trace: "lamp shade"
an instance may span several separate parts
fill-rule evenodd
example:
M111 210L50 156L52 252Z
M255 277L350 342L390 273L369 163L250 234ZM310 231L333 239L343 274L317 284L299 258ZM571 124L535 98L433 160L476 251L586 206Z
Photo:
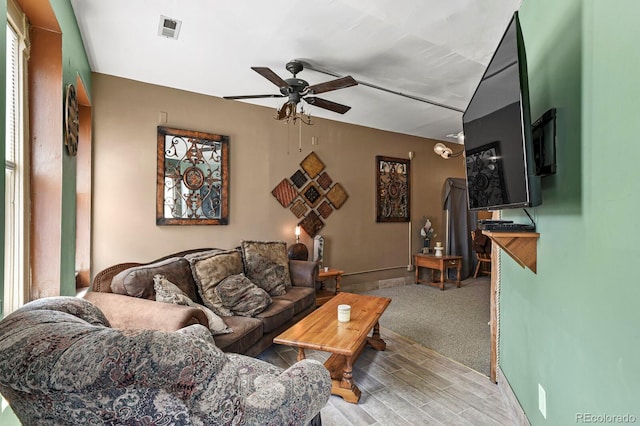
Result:
M436 154L441 155L445 152L447 148L444 144L439 142L439 143L435 144L433 149Z

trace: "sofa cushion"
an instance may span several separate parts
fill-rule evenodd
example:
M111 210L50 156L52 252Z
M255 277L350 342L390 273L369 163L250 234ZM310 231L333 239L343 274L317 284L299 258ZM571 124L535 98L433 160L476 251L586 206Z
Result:
M229 309L234 315L247 316L252 317L265 310L271 304L272 300L268 293L254 284L246 277L242 274L238 274L227 277L216 286L215 291L218 298L222 303L224 307Z
M186 259L179 257L171 258L145 265L129 268L115 275L111 282L111 289L113 293L122 294L130 296L143 298L155 301L154 278L155 275L163 275L170 281L176 285L192 300L199 302L201 301L197 294L193 277L189 263Z
M254 316L263 322L263 332L268 333L278 328L293 318L294 312L294 306L292 302L284 299L274 299L267 309Z
M304 311L311 306L315 307L316 300L315 293L313 288L293 286L287 290L286 294L279 296L273 298L274 301L280 299L287 300L293 303L294 309L294 316Z
M154 286L156 294L156 301L166 303L196 307L202 310L207 317L209 329L213 335L233 333L233 330L227 326L223 320L210 309L193 301L181 290L174 284L161 275L154 276Z
M258 241L242 241L241 246L245 267L246 276L257 285L265 290L272 296L276 296L284 294L287 288L291 286L291 280L289 270L289 261L286 250L286 245L284 242L270 241L266 242Z
M203 303L217 314L223 316L232 316L231 311L223 305L215 291L216 287L228 276L235 275L242 273L243 266L241 253L237 250L216 250L188 257L195 282Z
M215 336L214 339L217 347L227 352L244 353L263 337L263 324L261 320L255 318L238 316L225 318L227 325L233 329L233 333Z

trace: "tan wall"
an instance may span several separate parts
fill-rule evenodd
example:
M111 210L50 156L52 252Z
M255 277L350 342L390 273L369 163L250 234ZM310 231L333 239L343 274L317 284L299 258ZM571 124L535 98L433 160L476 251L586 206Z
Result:
M423 215L430 216L440 236L443 230L441 191L445 178L464 176L462 159L444 160L432 152L436 141L315 118L315 125L303 127L301 153L299 149L298 127L291 127L273 119L276 101L273 109L152 85L100 74L93 74L94 123L94 164L93 255L92 268L93 274L117 262L132 261L148 261L175 251L197 247L235 248L243 239L294 241L294 228L298 220L289 210L282 207L270 193L283 178L293 175L300 163L312 150L317 153L333 180L342 184L349 196L345 204L328 217L320 233L325 239L325 264L345 270L349 275L343 282L347 285L364 281L406 276L409 262L409 225L405 223L375 223L375 155L408 158L409 151L416 153L411 165L412 176L411 209L413 224L413 252L418 252L421 242L418 232ZM161 111L168 114L166 126L226 135L230 136L230 203L229 224L225 226L155 226L156 170L156 136ZM312 248L312 239L303 232L301 242ZM358 273L368 270L399 267L378 273ZM312 146L311 137L316 137L319 143Z

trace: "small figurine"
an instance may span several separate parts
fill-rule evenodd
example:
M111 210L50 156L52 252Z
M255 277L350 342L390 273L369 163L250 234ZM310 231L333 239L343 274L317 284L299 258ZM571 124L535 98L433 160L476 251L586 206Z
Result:
M430 240L438 235L435 233L430 220L427 218L425 222L425 225L421 228L420 233L424 240L423 249L423 253L428 253L430 249Z

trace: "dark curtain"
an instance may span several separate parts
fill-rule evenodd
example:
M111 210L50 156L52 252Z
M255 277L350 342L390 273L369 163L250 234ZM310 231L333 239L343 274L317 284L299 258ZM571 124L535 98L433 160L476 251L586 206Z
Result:
M446 254L452 255L463 256L463 262L461 274L461 279L465 279L472 275L475 265L476 259L473 251L471 237L471 231L477 227L477 212L468 210L466 180L461 178L447 178L444 184L443 191L443 207L447 221L449 225L447 231L447 244L445 248ZM449 270L449 278L454 279L456 274L455 270Z

